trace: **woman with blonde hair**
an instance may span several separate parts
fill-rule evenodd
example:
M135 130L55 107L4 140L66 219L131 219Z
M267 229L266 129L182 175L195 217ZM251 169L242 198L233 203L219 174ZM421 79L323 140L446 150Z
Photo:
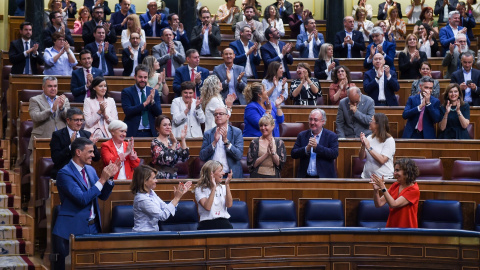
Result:
M230 186L230 182L233 174L231 170L225 181L225 185L221 185L224 176L223 165L218 161L210 160L205 163L200 172L200 178L197 183L195 189L195 198L197 202L200 219L198 230L225 229L233 229L233 227L229 221L230 216L226 209L232 206L233 202Z
M329 43L325 43L320 46L319 56L317 60L315 60L314 73L315 77L319 80L331 80L332 71L336 66L340 65L338 60L333 58L333 45Z
M146 45L146 38L144 30L141 27L139 16L135 14L131 14L127 16L127 29L122 30L121 37L121 42L123 49L127 48L131 46L130 39L130 34L134 32L138 33L140 36L141 42L140 40L139 48L142 48L145 43Z
M359 7L356 11L355 16L354 28L352 29L360 31L363 35L365 41L369 40L370 33L374 26L374 25L371 21L366 18L367 14L367 10L363 7Z
M397 6L392 6L390 7L389 7L387 12L388 16L387 17L386 24L389 34L393 34L395 38L395 40L401 40L405 39L406 29L406 25L404 21L400 18L399 17L399 12Z
M77 20L75 20L74 24L74 28L72 32L72 34L82 34L83 24L91 20L91 15L89 9L85 6L83 6L78 9L78 16Z
M201 102L203 110L205 114L205 132L216 126L214 116L215 109L226 104L227 108L227 111L230 115L232 108L233 102L236 98L236 94L229 94L226 99L224 104L222 97L220 93L223 89L222 84L216 75L210 75L205 79L201 88L200 87L201 97Z
M62 1L58 0L49 0L48 4L47 9L44 13L44 26L48 26L50 23L50 19L49 17L51 12L57 11L61 13L63 24L67 27L68 14L67 11L68 7L63 8L62 5Z
M398 58L399 68L401 72L400 79L417 79L421 76L419 71L422 63L427 61L427 56L425 52L419 51L420 45L417 37L413 34L409 34L405 41L405 46L404 50L400 53Z
M165 71L163 70L159 73L156 71L160 69L160 65L157 59L153 56L149 55L143 59L142 64L146 65L149 69L148 78L148 85L153 88L158 92L162 99L162 103L166 104L170 103L168 101L169 89L165 79Z

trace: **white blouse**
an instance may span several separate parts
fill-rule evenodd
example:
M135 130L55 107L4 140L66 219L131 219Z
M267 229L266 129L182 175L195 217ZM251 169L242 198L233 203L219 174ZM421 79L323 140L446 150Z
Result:
M280 18L278 19L274 22L272 21L269 25L268 21L269 20L265 18L262 20L263 30L266 30L269 26L274 27L274 23L275 25L275 27L279 32L280 36L283 37L285 36L285 32L283 20Z
M213 115L215 111L215 109L221 106L225 106L225 105L220 95L216 97L213 97L208 103L206 106L205 111L205 128L204 132L205 132L215 127L216 127L215 118Z
M207 198L210 196L211 192L210 188L203 188L203 190L199 187L195 188L195 196L198 206L198 211L200 218L200 222L206 220L211 220L219 218L225 218L227 219L231 217L227 211L226 202L226 185L216 185L214 201L209 212L198 202L203 198Z
M373 173L379 176L384 176L384 178L389 179L393 178L393 174L394 170L393 160L395 152L395 142L393 137L387 138L384 143L380 143L377 138L373 139L371 134L366 138L370 143L370 145L376 153L380 153L388 158L387 162L383 165L378 162L371 156L370 152L366 150L366 160L363 171L361 177L365 179L369 179Z

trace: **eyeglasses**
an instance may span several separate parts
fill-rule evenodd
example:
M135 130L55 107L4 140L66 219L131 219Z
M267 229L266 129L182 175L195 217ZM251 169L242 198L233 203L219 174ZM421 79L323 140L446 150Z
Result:
M83 122L86 120L84 119L70 119L71 121L78 122Z
M213 113L214 117L219 116L223 116L228 114L226 113L214 113L214 115Z
M63 16L57 16L54 18L58 19L59 18L63 18Z

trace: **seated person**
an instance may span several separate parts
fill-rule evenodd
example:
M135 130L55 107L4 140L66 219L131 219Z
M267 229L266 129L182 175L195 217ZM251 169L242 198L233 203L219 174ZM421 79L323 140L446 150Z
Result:
M444 98L444 104L440 108L440 115L443 115L443 117L439 124L440 130L441 131L438 137L440 139L474 139L470 137L467 128L470 123L470 109L469 104L464 102L462 93L458 84L449 84L445 90L443 94Z
M319 55L317 60L315 60L314 72L315 76L318 80L331 80L332 72L335 67L339 65L339 61L333 58L333 45L329 43L324 43L320 48Z
M395 92L398 92L400 88L399 84L397 80L395 71L391 69L388 65L385 65L385 60L382 54L376 53L373 58L373 64L374 68L369 70L364 73L364 79L363 83L364 87L364 91L375 101L375 106L398 106L398 101L395 95Z
M298 79L293 80L290 87L290 95L292 100L293 98L294 105L317 105L317 100L319 97L322 98L320 83L317 79L311 76L310 64L302 62L297 64L297 75Z
M121 43L123 48L125 49L132 45L130 41L130 37L132 33L136 33L139 34L140 38L140 42L139 47L143 47L146 42L146 37L145 32L141 27L140 21L138 15L134 14L131 14L126 17L127 23L126 22L127 26L126 29L122 30L121 35Z
M420 79L413 82L412 85L411 92L411 96L413 96L421 92L420 83L421 78L426 77L424 76L431 77L431 65L430 63L426 61L422 63L419 71L421 75ZM432 78L434 82L432 94L433 97L439 98L440 92L440 84L438 80Z
M368 136L373 132L369 129L370 123L375 112L374 101L369 97L362 94L360 89L354 86L347 90L347 96L341 100L339 105L336 120L336 131L339 138L359 138L362 133Z
M400 79L418 79L420 76L419 70L422 62L427 61L427 57L425 53L418 50L419 46L418 39L414 34L409 34L405 41L405 49L399 54L398 61L400 72Z
M204 137L201 128L201 124L205 123L205 115L202 109L201 104L202 100L200 98L194 99L195 83L186 81L181 84L181 97L175 98L172 102L171 108L172 120L172 132L175 137L180 137L185 125L187 128L186 138Z
M46 48L43 56L45 64L44 75L63 75L70 76L72 75L73 67L77 65L77 61L75 56L70 48L70 44L65 40L65 36L60 32L55 32L52 36L54 43L53 47Z
M109 97L106 81L104 77L98 77L94 79L89 87L90 96L85 99L83 107L85 118L85 129L94 135L92 137L99 138L111 138L112 136L108 129L109 124L113 121L118 119L118 114L115 102L113 98Z

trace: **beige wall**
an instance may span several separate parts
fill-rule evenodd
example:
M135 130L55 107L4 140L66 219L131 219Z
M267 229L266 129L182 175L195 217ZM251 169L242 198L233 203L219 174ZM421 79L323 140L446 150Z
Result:
M9 36L8 35L8 1L4 0L5 1L0 1L0 14L3 15L3 20L0 21L0 36L5 37ZM2 38L4 39L0 39L0 49L4 50L8 50L9 43L8 45L7 42L7 38Z

